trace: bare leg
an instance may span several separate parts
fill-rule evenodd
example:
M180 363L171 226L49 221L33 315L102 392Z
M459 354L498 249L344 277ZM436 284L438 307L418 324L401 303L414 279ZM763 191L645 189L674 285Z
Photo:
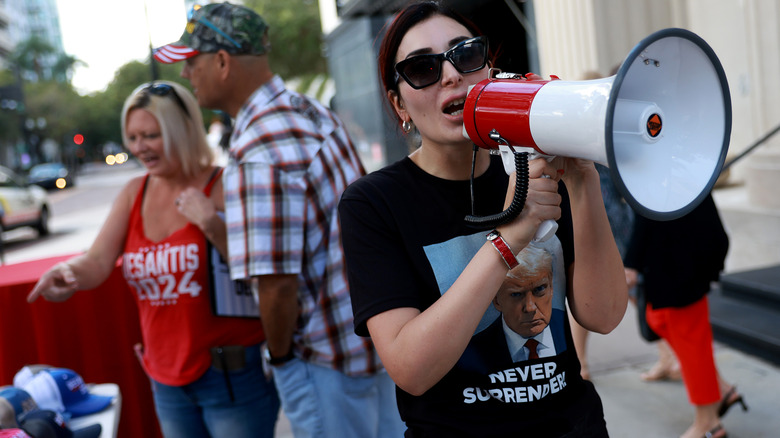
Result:
M645 381L674 380L680 380L681 376L679 364L672 350L668 344L664 339L657 341L659 355L659 359L650 370L640 375L640 378Z
M589 380L590 378L589 370L586 351L587 341L589 331L580 326L570 314L570 318L569 318L571 327L573 340L579 361L581 365L581 375L583 379Z
M716 431L715 430L720 424L717 414L719 403L714 403L712 404L695 406L695 415L694 422L680 438L703 438L707 432L712 432L712 438L718 438L726 436L726 431L722 428Z
M718 374L717 378L718 380L718 384L721 396L721 401L718 407L718 414L720 417L724 416L729 409L734 405L738 403L741 404L743 411L747 411L748 408L741 394L737 390L735 386L728 383Z
M736 391L733 385L724 380L718 372L717 376L719 389L722 399L726 398L728 396L730 401L737 399L740 395ZM735 390L729 396L729 392L733 389Z
M695 411L694 422L680 438L700 438L705 437L707 432L710 432L712 438L721 438L727 435L725 429L722 428L718 412L721 402L717 402L705 405L694 405ZM717 374L717 380L721 397L725 395L732 386L722 378L719 372ZM674 354L668 344L663 342L674 360L676 361ZM677 369L679 374L679 364L677 364Z

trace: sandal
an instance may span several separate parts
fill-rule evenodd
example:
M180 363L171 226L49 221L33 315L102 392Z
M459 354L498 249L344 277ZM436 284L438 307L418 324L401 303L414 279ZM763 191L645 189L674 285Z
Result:
M662 366L660 363L656 363L649 371L640 374L640 379L647 382L656 381L677 381L681 380L681 373L679 368L671 368Z
M727 438L728 435L722 425L718 425L704 434L703 438ZM718 433L722 431L722 435Z
M718 418L723 417L728 411L731 407L737 403L741 404L743 411L747 411L748 408L744 400L742 395L736 392L736 386L732 386L727 392L723 398L719 406L718 411ZM737 397L733 398L735 394Z

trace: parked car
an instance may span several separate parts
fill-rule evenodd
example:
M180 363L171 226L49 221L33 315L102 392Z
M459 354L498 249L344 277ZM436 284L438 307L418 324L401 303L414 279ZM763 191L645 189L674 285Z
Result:
M67 167L61 163L44 163L33 166L29 171L27 181L48 190L61 189L74 186L75 182L73 173L69 171Z
M27 226L35 228L40 236L46 236L49 232L50 205L46 191L37 185L28 184L15 173L6 167L0 166L0 232Z

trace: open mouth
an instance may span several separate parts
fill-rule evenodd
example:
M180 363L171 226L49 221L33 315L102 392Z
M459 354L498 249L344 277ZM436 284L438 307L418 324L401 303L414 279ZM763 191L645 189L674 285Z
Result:
M463 99L458 99L451 102L442 110L446 114L455 116L457 115L461 115L463 112L465 102L465 98L461 98Z
M157 161L157 156L151 155L144 155L139 158L143 163L148 165L149 164Z

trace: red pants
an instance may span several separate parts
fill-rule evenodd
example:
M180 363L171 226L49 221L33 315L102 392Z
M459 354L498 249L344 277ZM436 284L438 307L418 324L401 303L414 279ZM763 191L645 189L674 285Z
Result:
M721 398L718 381L718 376L714 360L712 331L709 319L707 296L687 306L680 308L668 308L654 309L648 304L646 311L646 319L649 326L662 338L666 340L677 357L690 402L694 405L705 405L719 402Z

